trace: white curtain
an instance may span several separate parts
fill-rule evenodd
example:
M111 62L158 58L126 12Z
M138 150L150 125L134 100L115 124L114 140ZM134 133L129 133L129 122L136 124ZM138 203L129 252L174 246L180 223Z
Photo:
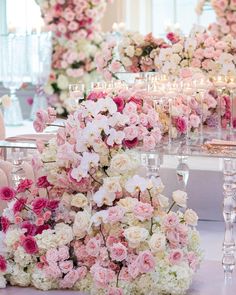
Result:
M7 33L7 28L6 13L6 0L0 0L0 34L4 34Z

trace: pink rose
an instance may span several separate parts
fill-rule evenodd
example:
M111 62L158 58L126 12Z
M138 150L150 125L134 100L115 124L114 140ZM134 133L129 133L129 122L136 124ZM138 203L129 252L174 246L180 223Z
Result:
M175 248L179 246L180 241L180 237L178 232L174 230L168 230L166 233L166 237L169 243L171 248Z
M59 260L58 253L57 249L51 248L53 249L49 249L46 254L46 259L49 264L56 262Z
M182 133L186 132L187 126L187 124L185 118L179 117L175 120L176 127L179 132Z
M111 247L114 243L118 243L119 241L119 239L117 237L113 236L108 236L106 243L108 247Z
M124 131L125 135L125 139L131 141L136 138L138 137L138 128L136 126L132 125L133 126L125 127L123 131Z
M66 135L65 128L59 128L57 131L57 143L58 145L62 145L65 144L66 140Z
M136 204L133 211L136 218L137 218L141 221L148 220L150 220L153 214L154 209L153 208L149 203L138 202L138 204Z
M1 231L2 229L3 233L6 233L10 225L10 222L8 218L4 216L1 216L0 219Z
M76 270L72 269L71 271L67 273L63 279L61 280L59 284L60 288L67 289L71 289L74 285L79 279L79 272Z
M69 272L73 269L73 261L71 260L66 260L68 261L63 261L59 262L59 267L62 272L63 273L65 274Z
M5 272L7 268L7 263L5 258L1 255L0 256L0 272Z
M37 215L40 215L45 208L46 208L48 201L46 198L37 198L33 200L32 204L32 208L33 212Z
M24 238L21 244L21 245L25 250L26 253L31 254L36 254L38 252L38 248L35 238L31 236L28 236Z
M24 221L24 223L23 221L20 227L22 229L26 229L26 231L25 235L34 236L36 232L36 226L28 221Z
M47 266L46 266L44 270L45 270L46 275L50 278L57 279L62 277L62 273L59 267L58 268L58 264L54 262L52 262Z
M156 141L154 136L152 135L148 135L150 136L145 136L143 140L143 148L145 151L149 151L155 149L156 145Z
M58 257L59 261L63 261L68 259L70 255L69 254L69 250L67 246L61 246L63 247L59 247L58 252Z
M110 251L111 259L117 261L121 262L122 261L126 259L127 255L127 249L123 244L119 243L115 243L115 245L114 243L110 249Z
M108 210L108 219L107 217L108 222L113 223L119 222L123 219L124 215L124 211L121 207L117 206L113 207L110 207Z
M138 139L139 138L135 138L132 140L125 140L123 141L123 145L129 149L131 149L137 146L139 142Z
M190 117L190 125L194 128L198 128L201 122L200 118L198 118L200 117L194 114L191 114Z
M24 192L28 189L30 189L33 183L33 181L29 179L23 179L25 180L21 180L17 188L17 192L19 193Z
M172 212L170 213L164 218L164 222L163 224L166 229L172 229L176 228L179 224L179 219L177 215L175 214L177 213Z
M183 253L182 250L178 249L174 249L176 250L172 250L170 253L168 259L169 257L169 262L173 265L178 264L182 261L183 257Z
M123 295L124 294L122 289L120 288L114 287L110 287L108 290L107 295Z
M40 177L39 177L36 184L38 188L46 188L52 185L48 182L47 177L48 176L42 176Z
M40 110L36 112L36 120L38 120L40 122L45 125L47 124L49 119L48 112L44 110Z
M86 245L86 250L89 255L96 257L98 256L100 251L101 243L100 239L95 238L91 238Z
M114 271L111 270L100 266L95 264L91 267L91 270L90 270L93 277L95 283L97 287L105 288L106 287L109 285L110 281L114 279L115 275Z
M114 62L113 60L110 66L111 71L114 73L118 72L119 71L121 67L121 63L118 61L114 60Z
M189 261L189 266L195 271L197 267L199 262L198 263L198 259L195 253L193 252L189 252L187 255L188 263Z
M0 190L0 200L3 200L8 202L12 200L13 200L16 195L16 191L13 189L9 187L3 186L5 187L1 187Z
M138 263L138 259L137 259L133 261L129 264L128 265L128 272L130 276L134 279L138 276L140 272Z
M122 112L124 108L125 104L124 99L121 97L117 96L113 98L113 100L116 104L117 106L117 110L118 112Z
M139 271L142 273L148 273L154 270L155 268L155 262L154 258L152 254L149 250L145 250L147 251L140 252L138 256L138 261Z
M25 207L25 205L27 201L27 199L25 198L20 198L16 200L13 206L13 210L14 214L21 212Z
M53 211L57 209L59 204L59 200L48 200L47 207L49 209Z

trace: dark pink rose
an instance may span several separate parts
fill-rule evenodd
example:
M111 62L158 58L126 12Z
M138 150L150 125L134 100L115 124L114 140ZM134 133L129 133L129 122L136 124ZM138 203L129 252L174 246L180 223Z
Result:
M123 98L121 97L116 96L116 97L113 98L113 100L116 104L117 106L117 110L118 112L122 112L124 108L125 104L125 102Z
M27 199L25 198L20 198L18 199L17 199L13 206L13 210L14 214L15 214L22 211L24 208L27 201Z
M17 188L17 192L19 193L24 192L32 186L33 182L32 180L28 179L23 179L25 180L21 180Z
M45 224L37 227L35 235L40 234L42 234L43 231L51 228L50 227L48 224Z
M5 187L1 187L0 190L0 200L8 201L8 202L12 200L13 200L16 195L16 191L13 189L9 187L3 186Z
M186 120L184 118L180 117L177 118L175 124L176 122L176 126L177 130L181 133L184 133L186 131L187 127Z
M33 98L32 97L28 97L27 100L28 105L31 106L33 105Z
M40 215L45 208L47 207L48 201L46 198L39 198L35 199L32 203L32 209L36 215Z
M136 104L138 107L138 109L143 106L143 100L139 98L134 97L130 97L130 100L129 98L128 102L132 102Z
M41 176L43 177L39 177L37 181L37 187L42 188L46 188L52 185L48 182L47 177L48 176Z
M1 255L0 256L0 270L1 272L5 272L7 268L7 263L5 258Z
M57 209L57 208L59 204L59 200L49 200L47 206L48 209L53 210Z
M24 238L21 244L21 245L25 250L26 253L31 254L36 254L38 252L38 248L35 238L31 236L28 236Z
M24 221L23 223L22 221L21 228L21 229L25 229L27 230L26 235L33 236L35 235L36 231L36 226L28 221Z
M9 219L3 216L0 218L1 230L5 233L6 233L10 225L10 223Z
M138 138L134 138L133 140L125 140L123 141L123 145L128 148L131 149L137 146L139 141L138 142Z

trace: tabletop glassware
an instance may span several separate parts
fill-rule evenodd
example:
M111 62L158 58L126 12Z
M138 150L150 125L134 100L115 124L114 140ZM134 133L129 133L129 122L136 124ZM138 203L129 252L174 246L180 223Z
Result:
M25 80L27 76L27 55L28 57L27 48L27 35L6 34L8 35L0 35L0 79L2 82L4 87L10 89L11 102L12 102L10 107L5 109L4 114L4 120L6 125L11 126L15 126L22 125L23 119L20 105L18 97L16 95L16 90L20 88L22 84Z
M29 53L29 66L31 81L33 85L36 85L36 87L31 113L31 119L34 120L36 112L40 109L46 109L48 105L47 99L46 95L44 91L44 86L48 80L51 68L52 43L51 32L43 32L39 34L34 34L28 35Z

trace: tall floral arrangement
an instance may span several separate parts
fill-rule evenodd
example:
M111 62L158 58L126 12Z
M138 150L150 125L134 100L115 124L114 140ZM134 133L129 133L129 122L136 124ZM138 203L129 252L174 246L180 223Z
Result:
M236 36L236 2L233 0L200 0L197 5L196 11L199 15L202 13L204 5L208 2L212 7L216 13L217 18L215 23L212 23L209 27L210 31L216 36L219 38L223 38L224 36L231 35L235 38Z
M187 193L180 191L175 191L170 199L163 195L163 184L157 175L149 173L141 163L139 153L135 148L140 147L144 150L151 150L160 140L160 125L157 114L152 104L140 89L130 89L107 93L103 91L93 91L88 97L58 130L57 135L46 145L39 145L40 159L33 162L36 169L42 168L43 175L35 184L28 180L22 181L16 189L0 188L0 199L8 201L8 208L4 210L1 220L4 247L0 248L2 252L0 258L0 281L2 288L6 281L13 285L32 286L44 290L59 288L86 291L92 294L120 295L125 294L184 294L189 287L201 259L201 252L199 246L199 235L195 228L198 219L196 213L187 207ZM55 119L55 111L38 111L34 126L40 132Z
M45 22L46 28L54 33L54 38L53 42L54 46L52 60L52 71L47 85L45 90L48 95L51 105L55 106L59 114L65 114L67 109L66 100L68 97L68 84L81 81L87 84L96 77L96 67L94 61L95 53L99 51L102 39L100 27L100 21L104 14L108 0L72 0L68 1L62 0L51 1L43 0L36 0L40 6L43 18Z

